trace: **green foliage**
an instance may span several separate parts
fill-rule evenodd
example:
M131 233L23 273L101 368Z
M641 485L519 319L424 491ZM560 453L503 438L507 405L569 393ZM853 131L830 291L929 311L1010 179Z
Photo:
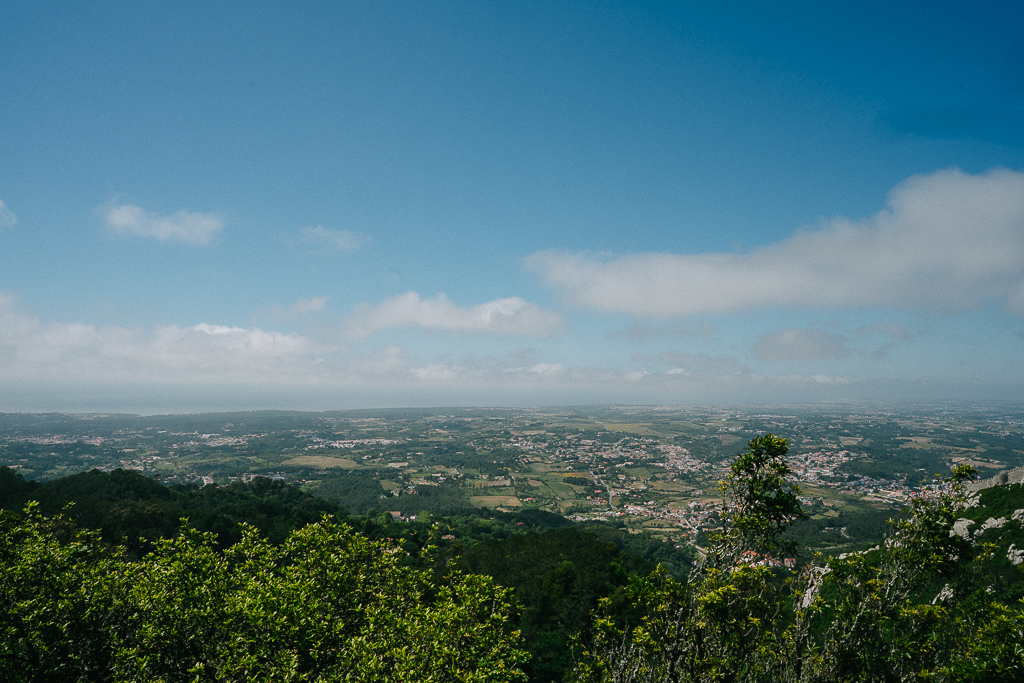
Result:
M40 512L46 515L64 514L78 526L100 530L103 539L112 544L123 544L135 556L152 549L154 541L176 535L183 518L188 518L193 528L215 533L222 548L237 542L241 539L239 524L243 522L256 527L273 542L280 543L295 529L317 521L323 514L339 514L344 512L336 505L309 495L298 488L282 482L259 477L246 484L238 482L223 487L165 486L134 471L117 469L108 474L94 470L38 484L22 481L7 468L0 468L0 508L17 511L30 501L38 502Z
M629 595L641 616L632 622L619 620L612 615L610 602L604 601L594 625L594 633L573 676L573 680L590 683L609 681L679 681L776 680L780 662L776 654L787 633L781 613L785 603L779 599L784 587L768 567L741 565L728 571L710 568L693 573L687 581L676 581L659 569L647 577L635 580L630 584Z
M767 553L790 548L779 536L789 524L802 516L797 489L785 481L787 442L777 437L768 435L753 439L732 464L730 474L720 488L727 494L724 532L715 536L715 545L708 549L702 562L682 581L673 579L661 567L646 578L632 580L628 592L639 616L630 621L618 618L609 599L602 602L591 639L574 674L574 680L587 683L610 681L669 681L772 680L781 665L778 655L791 632L787 583L769 567Z
M72 536L90 540L90 554L82 556L79 579L93 574L97 562L112 562L101 574L116 583L86 590L94 601L102 595L104 608L93 613L110 626L93 625L91 637L75 636L75 642L98 642L99 659L87 671L116 671L125 680L172 680L221 676L237 669L252 677L274 679L274 670L309 677L317 657L301 654L312 637L319 651L339 649L332 636L354 643L353 630L316 635L309 630L327 615L353 626L367 611L334 598L356 598L358 591L338 578L354 575L343 567L322 571L324 581L306 586L294 574L298 556L315 557L316 548L295 545L310 533L309 527L291 533L299 521L326 504L286 484L265 479L222 487L165 487L134 472L119 470L109 474L93 471L38 485L11 474L6 505L30 498L42 499L34 508L55 512L71 501L64 517L46 521L35 511L23 524L56 525L63 530L55 552ZM520 631L532 661L518 665L535 681L558 681L573 664L569 643L575 633L588 627L591 613L601 597L609 597L624 615L630 608L623 589L629 577L650 571L652 565L636 556L665 561L677 572L685 572L689 556L672 545L598 523L579 528L558 514L529 509L507 514L470 508L461 516L423 516L415 522L396 522L388 510L401 498L374 499L389 506L367 510L366 516L345 518L361 533L351 535L348 548L386 547L385 564L401 578L408 571L421 578L418 585L392 580L386 595L415 595L419 589L428 605L460 586L451 576L513 588L503 599L514 605L503 628ZM348 559L347 566L375 566L376 558L363 552ZM384 601L379 612L411 611L397 603ZM75 532L70 522L94 525L98 532ZM183 528L171 516L186 513L191 519ZM62 661L76 661L55 644L47 651L60 652ZM114 553L112 543L123 543L130 552ZM490 579L450 573L453 567ZM65 601L76 594L61 583ZM221 644L232 638L235 644L226 654Z
M34 503L26 509L24 519L5 513L0 518L0 668L11 682L60 680L75 681L99 680L110 667L112 633L123 614L113 599L123 584L116 568L120 566L121 555L106 550L97 533L76 531L63 519L50 520L43 518Z
M782 552L792 555L793 545L780 537L783 531L794 522L805 517L798 498L800 489L785 480L791 471L783 459L788 452L787 440L768 434L751 440L730 466L730 474L720 487L726 497L723 518L725 533L717 542L730 555L750 551L769 554Z
M722 489L733 495L726 527L702 563L682 582L659 571L630 584L630 597L640 616L631 621L618 619L605 601L572 679L580 682L775 681L813 682L964 681L1018 681L1024 671L1024 603L1009 605L1000 602L992 569L995 545L954 527L968 504L964 483L973 476L972 468L960 466L895 520L887 540L871 552L830 559L804 568L797 575L771 569L752 555L736 554L736 547L780 548L776 535L800 513L785 494L784 471L774 460L784 455L784 445L765 437L753 440L737 461Z
M661 565L668 574L678 579L685 577L699 558L693 546L682 544L678 546L674 543L665 541L665 536L655 536L648 533L631 533L624 531L617 534L617 538L625 551L636 556L653 566ZM587 525L583 528L595 533L597 525ZM601 533L607 533L608 529L607 525L600 525L605 528Z
M954 531L954 522L967 503L963 482L974 474L970 467L957 467L950 478L941 481L932 498L916 498L905 517L893 523L893 531L876 553L831 560L807 573L799 617L809 633L820 631L823 635L811 644L816 655L806 664L806 680L914 680L927 675L932 680L956 680L949 675L964 653L976 649L975 635L1002 606L988 593L993 546Z
M368 509L381 507L386 504L382 499L385 494L381 487L375 474L354 472L323 479L316 487L315 492L318 497L334 501L349 511L358 514L365 514Z
M826 517L822 519L805 519L798 522L784 532L784 538L796 543L800 549L798 556L807 560L811 559L813 551L826 551L833 555L845 552L866 549L876 544L889 532L894 515L901 518L902 513L884 510L873 510L862 512L844 512L835 517Z
M95 532L68 529L66 519L47 520L29 507L24 518L4 517L0 593L3 597L0 648L1 665L11 681L295 681L518 681L526 654L518 648L519 633L510 630L510 593L486 577L450 573L442 584L432 583L427 572L403 565L403 552L387 543L371 541L328 519L293 532L281 546L274 546L251 527L243 529L241 541L222 552L213 534L188 528L173 539L160 540L153 551L136 561L104 547Z
M928 483L935 466L936 452L925 449L905 448L901 446L907 442L894 437L892 433L878 433L871 441L869 445L860 444L855 448L866 456L853 459L840 466L839 471L853 475L859 475L877 479L897 479L906 478L908 485L915 486Z
M420 485L412 492L401 490L397 496L381 489L378 473L352 472L323 479L313 490L316 496L333 502L356 514L365 514L369 509L378 508L401 511L405 515L414 515L423 510L436 514L457 514L474 509L462 488L455 482L436 485Z
M973 632L966 634L966 647L954 656L944 672L952 680L968 683L992 683L1024 680L1024 604L1018 603L1013 608L993 601L988 612L988 619L977 625Z
M12 469L7 467L0 467L0 501L9 500L24 500L36 485L32 482L26 482L23 477Z
M1024 508L1024 484L1009 484L1011 485L995 486L984 489L979 493L979 504L978 512L993 517L1010 516L1018 509ZM981 515L969 515L975 519ZM968 511L969 514L974 511Z
M468 546L457 561L459 567L468 572L491 576L499 584L513 588L519 611L517 625L523 633L525 645L533 657L527 668L531 682L558 681L571 666L570 641L574 634L588 627L591 613L601 597L612 597L614 604L624 606L622 590L631 575L650 570L650 565L622 552L616 543L572 527L537 533L519 534L504 540L495 540ZM618 532L607 528L611 538L617 540Z

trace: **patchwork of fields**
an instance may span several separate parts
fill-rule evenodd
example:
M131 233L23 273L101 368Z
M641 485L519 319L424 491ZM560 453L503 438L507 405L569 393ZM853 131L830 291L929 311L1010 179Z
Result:
M804 504L814 519L827 520L846 513L896 509L954 463L964 462L987 474L1024 464L1024 414L987 407L857 411L835 407L777 406L737 409L663 406L544 409L467 409L352 411L319 413L269 412L151 416L109 415L0 415L0 462L28 479L46 480L90 469L133 469L171 485L214 486L261 476L293 482L318 495L339 501L354 513L376 508L411 515L473 507L501 510L542 509L580 520L603 519L634 529L655 530L673 543L695 542L718 521L719 485L734 455L754 436L770 432L789 439L791 478L803 488Z

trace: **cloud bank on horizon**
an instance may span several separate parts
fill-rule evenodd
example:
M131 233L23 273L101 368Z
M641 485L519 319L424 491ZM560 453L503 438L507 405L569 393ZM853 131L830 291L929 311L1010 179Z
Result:
M851 379L826 375L761 374L732 359L693 354L664 354L654 362L663 367L658 371L626 371L590 366L531 362L529 352L500 357L476 356L449 363L428 362L395 345L378 346L363 354L347 353L339 347L320 344L302 335L202 323L187 328L164 324L147 331L97 325L45 323L25 309L11 296L0 292L0 381L29 395L49 386L73 387L80 384L88 387L94 401L103 403L130 400L166 407L158 398L140 399L140 393L166 392L170 397L183 388L194 390L226 389L242 396L254 389L271 390L275 395L265 407L285 407L276 400L290 401L292 407L312 409L357 405L337 398L345 392L360 390L380 402L380 392L395 392L431 406L439 398L498 396L513 403L528 397L562 398L581 392L610 399L665 398L681 390L699 390L706 396L720 399L739 389L758 396L781 390L812 390L849 383ZM74 409L77 399L72 397L63 409ZM238 399L228 399L227 406L238 408Z
M799 232L782 241L745 253L678 254L649 253L598 259L580 254L548 251L528 256L526 265L570 305L648 317L690 316L767 308L801 307L821 310L876 306L926 309L949 312L978 306L989 300L1001 300L1010 311L1024 316L1024 173L999 168L976 176L954 169L910 178L890 192L885 210L862 222L836 217L817 230Z

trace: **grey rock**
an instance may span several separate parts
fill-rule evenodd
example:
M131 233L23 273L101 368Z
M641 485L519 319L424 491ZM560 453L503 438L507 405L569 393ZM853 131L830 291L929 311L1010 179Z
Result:
M968 528L975 523L974 520L963 518L955 520L953 527L949 532L951 537L955 535L964 538L968 538L970 533Z
M999 518L989 518L982 524L981 531L984 531L991 528L995 528L997 529L1002 527L1006 524L1007 520L1004 516Z
M931 603L933 606L939 602L943 602L949 598L953 597L953 590L949 584L947 583L933 599Z

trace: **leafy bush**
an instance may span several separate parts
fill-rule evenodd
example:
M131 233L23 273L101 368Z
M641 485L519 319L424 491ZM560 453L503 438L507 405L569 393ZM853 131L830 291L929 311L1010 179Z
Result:
M155 550L136 561L102 543L97 532L70 529L65 519L46 519L31 506L23 519L5 515L0 540L0 667L10 681L248 681L252 680L357 681L515 681L525 678L519 668L527 656L518 646L519 634L507 628L511 612L509 591L480 576L450 573L442 584L432 583L429 573L402 565L399 548L370 540L326 519L293 532L281 546L274 546L251 527L245 527L240 542L221 552L212 533L187 528L175 538L157 541Z

